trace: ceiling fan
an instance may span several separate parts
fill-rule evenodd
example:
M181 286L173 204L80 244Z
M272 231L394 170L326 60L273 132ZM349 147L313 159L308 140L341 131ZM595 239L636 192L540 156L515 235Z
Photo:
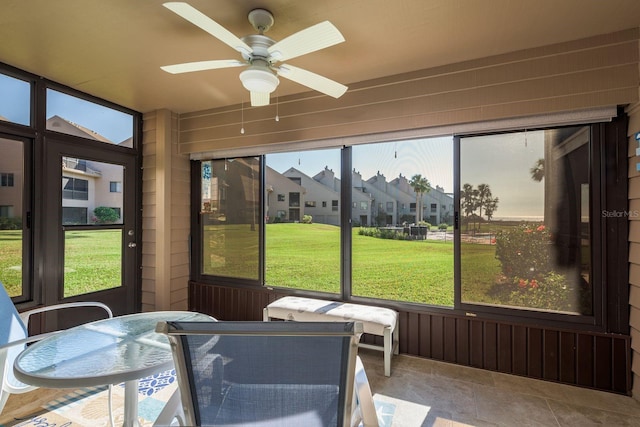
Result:
M243 60L230 59L202 61L163 66L162 70L174 74L234 67L247 67L239 75L243 85L250 93L252 106L269 105L270 95L278 85L280 76L335 98L342 96L348 90L346 86L315 73L281 62L338 44L345 41L339 30L327 20L293 34L278 42L264 35L274 23L273 15L265 9L255 9L248 13L248 20L259 33L239 38L216 22L185 2L169 2L162 5L168 9L217 38L240 53Z

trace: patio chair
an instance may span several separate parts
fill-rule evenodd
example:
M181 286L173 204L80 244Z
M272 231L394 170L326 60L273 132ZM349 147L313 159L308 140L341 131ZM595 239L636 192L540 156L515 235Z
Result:
M177 420L180 425L220 426L283 427L289 426L322 427L379 426L366 375L356 353L362 324L358 322L252 322L159 322L156 331L167 334L172 348L177 375L178 389L157 419L155 425L170 425Z
M0 374L2 375L0 393L0 412L1 414L10 394L17 394L29 392L37 388L20 382L14 377L13 370L14 360L28 343L34 342L53 334L57 333L57 331L30 336L28 334L29 317L34 314L48 311L80 307L98 307L105 310L109 318L114 316L107 305L97 302L77 302L58 304L50 306L36 308L19 314L1 282L0 284Z

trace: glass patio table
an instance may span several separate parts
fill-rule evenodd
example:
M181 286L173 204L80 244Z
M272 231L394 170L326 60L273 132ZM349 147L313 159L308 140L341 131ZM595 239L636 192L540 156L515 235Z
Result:
M14 366L15 377L26 384L50 388L73 388L125 383L124 421L123 426L138 426L138 379L173 368L172 354L167 337L154 331L158 321L216 321L213 317L200 313L181 311L161 311L131 314L92 322L68 329L44 339L30 346L17 357Z

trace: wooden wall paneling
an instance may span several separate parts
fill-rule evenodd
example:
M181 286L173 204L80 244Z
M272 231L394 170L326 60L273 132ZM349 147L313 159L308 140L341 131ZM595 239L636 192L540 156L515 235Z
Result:
M543 336L541 328L528 328L527 339L528 363L528 368L527 375L534 378L543 378Z
M469 323L469 365L478 368L484 368L484 358L486 337L484 333L484 322L472 318Z
M443 331L444 337L443 342L444 354L444 361L455 363L456 361L456 319L452 317L443 317L444 325Z
M444 321L443 316L433 315L431 321L431 328L430 332L431 336L431 358L438 360L444 360Z
M511 326L503 323L498 323L498 348L497 346L498 361L497 370L501 372L508 373L512 373L512 335Z
M499 357L498 352L498 330L497 323L489 321L483 323L484 342L483 365L486 369L497 371L498 369L498 361Z
M407 321L408 333L407 351L411 354L419 354L419 341L421 333L420 328L420 321L418 313L409 313Z
M612 363L612 347L610 338L601 336L597 336L594 338L595 342L595 368L594 386L597 388L610 389L612 383L611 379L612 369L611 365Z
M631 372L627 369L624 361L629 359L631 351L630 346L630 340L617 339L619 340L612 340L612 358L613 356L612 366L613 370L612 375L612 381L611 388L615 391L622 393L626 393L631 387Z
M428 312L400 311L400 352L473 367L576 385L619 393L631 393L631 336L616 334L603 334L539 328L533 325L511 324L482 319ZM270 302L288 294L267 289L256 289L208 285L190 282L190 309L209 314L220 320L261 320L263 307ZM378 337L367 335L362 338L373 344Z
M559 374L559 380L568 383L574 383L576 379L576 334L571 332L561 332L560 335Z
M420 314L419 326L420 330L418 339L419 341L419 346L418 355L424 357L431 357L431 316L428 314L424 314Z
M466 366L470 365L470 323L468 318L456 318L455 321L456 328L455 335L455 362Z
M558 381L559 379L559 335L558 331L547 329L543 330L543 337L544 343L543 347L544 351L543 356L543 378L547 380Z
M581 333L577 334L576 351L576 384L587 387L594 387L594 337L590 335Z
M512 327L512 373L520 375L527 375L528 365L527 336L527 328L521 325L517 325Z

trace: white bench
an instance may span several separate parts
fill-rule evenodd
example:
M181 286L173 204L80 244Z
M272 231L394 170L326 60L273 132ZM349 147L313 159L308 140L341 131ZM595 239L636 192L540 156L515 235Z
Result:
M384 339L384 346L360 343L359 346L384 351L384 370L386 376L390 376L390 370L392 354L398 354L398 313L391 309L380 307L307 298L291 296L287 296L273 302L263 309L263 317L264 321L275 319L302 321L359 321L363 323L364 333L380 336Z

